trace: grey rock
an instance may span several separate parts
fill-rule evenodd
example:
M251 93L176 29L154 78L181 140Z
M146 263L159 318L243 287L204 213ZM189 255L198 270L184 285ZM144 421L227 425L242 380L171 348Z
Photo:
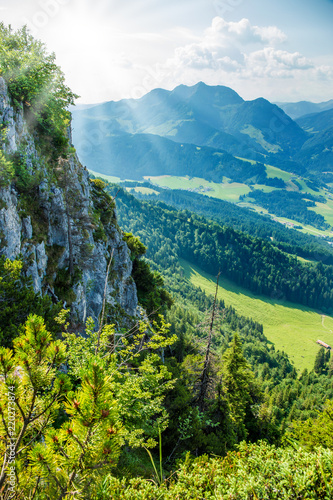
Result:
M61 273L69 268L71 254L77 275L73 287L75 298L71 306L71 313L78 326L83 325L87 318L91 315L97 325L102 309L105 290L106 310L119 307L130 316L136 317L139 313L135 283L131 277L132 267L129 250L116 223L116 214L110 224L104 227L105 239L94 241L94 226L91 215L95 211L88 171L82 167L76 155L69 158L62 171L59 162L59 175L68 175L68 182L57 182L48 174L35 146L35 139L31 135L25 122L22 110L12 109L4 80L0 76L0 124L6 124L6 141L1 147L8 155L20 149L25 153L27 170L33 175L38 171L43 173L43 180L36 189L34 204L38 203L38 213L20 213L20 195L13 185L0 189L0 195L5 207L0 210L0 253L11 259L15 259L21 254L25 262L27 275L31 276L35 292L47 293L62 300L55 288ZM113 249L113 260L110 276L107 276L107 266ZM68 183L74 196L69 194ZM71 139L70 128L67 135Z

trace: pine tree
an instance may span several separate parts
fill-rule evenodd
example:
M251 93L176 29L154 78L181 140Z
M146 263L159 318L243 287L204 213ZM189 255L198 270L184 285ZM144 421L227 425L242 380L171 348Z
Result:
M231 342L229 347L223 356L223 387L228 404L231 417L238 429L238 434L242 437L246 437L245 421L246 413L249 406L253 402L251 393L254 386L254 376L243 354L240 340L238 334L235 334Z
M321 347L318 352L315 359L314 367L314 371L318 374L322 374L325 370L326 365L325 360L325 351L324 347Z
M64 499L75 493L90 499L101 483L102 479L116 464L125 440L133 446L155 447L159 428L163 431L167 422L167 415L163 407L164 393L172 386L171 375L156 353L135 362L135 368L130 371L130 364L141 354L142 349L159 351L176 339L166 337L166 324L142 344L142 339L147 336L147 327L143 326L131 343L124 337L122 341L123 347L113 354L109 350L109 338L113 331L111 325L106 325L101 332L93 332L93 323L90 319L85 338L68 333L64 340L53 341L42 318L32 314L26 322L25 330L14 342L14 350L0 347L0 454L2 462L0 466L0 491L4 496L19 500L26 498ZM63 373L65 361L69 363L69 374ZM63 312L59 317L59 323L64 324L66 320ZM72 379L77 387L75 391L71 391Z

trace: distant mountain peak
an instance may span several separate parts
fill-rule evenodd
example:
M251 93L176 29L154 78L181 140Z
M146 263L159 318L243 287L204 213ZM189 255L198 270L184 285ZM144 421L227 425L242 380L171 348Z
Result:
M218 105L227 105L240 104L245 101L234 90L229 87L220 85L212 86L208 85L201 81L196 84L192 86L187 86L183 84L176 87L170 94L177 96L183 100L191 100L191 98L201 99L205 99L206 102L213 101Z

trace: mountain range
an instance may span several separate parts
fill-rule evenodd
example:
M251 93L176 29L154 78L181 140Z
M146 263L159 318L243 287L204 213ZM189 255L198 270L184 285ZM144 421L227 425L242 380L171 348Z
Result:
M333 108L333 99L325 102L315 103L307 101L302 101L293 103L283 102L276 102L275 104L277 105L287 114L293 119L296 120L301 117L310 114L316 113L320 113L321 111L325 111Z
M239 170L249 170L248 175L242 175L242 181L255 181L253 161L259 164L270 164L292 173L305 175L316 180L328 181L326 172L333 171L332 132L332 109L326 109L331 101L302 109L325 109L294 120L280 107L263 98L245 102L233 89L222 86L209 86L200 82L190 87L181 84L172 91L156 89L139 99L125 99L117 102L112 101L86 108L82 107L73 110L73 138L82 161L92 170L122 178L140 179L145 175L194 175L211 180L221 181L224 175L232 180L239 180ZM252 169L250 161L241 167L242 159L252 160Z

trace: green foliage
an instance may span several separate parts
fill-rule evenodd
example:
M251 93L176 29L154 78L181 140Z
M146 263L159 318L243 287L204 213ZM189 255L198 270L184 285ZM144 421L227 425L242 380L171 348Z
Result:
M254 190L247 195L256 200L256 202L265 208L270 212L280 217L285 217L306 224L311 225L319 229L324 230L329 229L330 225L325 220L322 214L318 214L309 208L316 206L315 201L325 203L326 199L321 196L314 196L308 193L303 193L291 191L277 190L270 193L265 193L260 190Z
M92 184L98 189L103 190L106 186L107 184L103 181L102 180L97 178L98 179L91 179Z
M44 138L44 148L50 152L54 159L60 154L65 154L68 146L67 130L70 120L70 114L67 109L77 96L65 85L64 76L60 69L55 63L55 55L47 53L44 45L30 35L26 27L21 28L15 32L1 22L0 27L0 73L6 81L11 98L16 106L23 106L28 120L32 126L36 126L39 131Z
M85 338L66 332L63 340L52 341L52 336L46 329L42 318L32 314L27 320L24 331L14 342L14 352L5 348L0 348L0 450L2 458L0 481L0 488L9 493L10 484L8 475L10 455L4 452L10 443L14 445L16 455L15 466L17 482L16 494L12 498L19 499L23 493L25 499L32 491L38 499L66 498L73 491L91 498L102 483L103 479L115 466L125 442L135 447L155 447L159 429L166 428L167 416L163 404L164 393L172 386L171 375L154 352L159 352L175 340L167 336L167 324L156 330L146 324L142 324L138 331L122 337L118 343L114 342L115 332L112 326L105 326L102 331L94 332L94 324L89 320ZM59 325L67 329L66 311L62 311L56 319ZM9 429L9 406L15 419L14 431ZM62 370L65 362L69 362L69 373L65 375ZM72 381L77 389L72 391Z
M107 241L106 226L112 221L114 225L118 225L115 218L115 204L112 198L104 189L106 185L101 179L90 179L92 187L92 191L91 191L94 204L94 209L91 215L92 219L95 229L93 234L96 241L100 240Z
M147 249L140 240L140 239L136 237L131 233L124 233L123 238L126 242L131 252L131 260L138 258L146 253Z
M315 361L314 367L314 371L319 375L323 373L325 369L326 364L325 361L325 351L324 347L321 347L317 354Z
M235 500L269 499L274 500L289 500L293 498L315 500L325 500L331 498L333 491L332 467L333 463L333 455L331 450L319 449L312 453L290 448L276 448L264 442L256 444L248 444L243 442L239 447L237 452L228 453L224 459L218 458L209 458L205 455L193 460L188 455L173 475L159 487L148 480L137 478L129 480L125 479L117 479L109 475L105 480L96 500L141 500L162 499L169 500L173 499L182 500L223 500L229 498Z
M249 210L232 203L227 202L223 200L184 190L168 189L164 189L146 182L140 185L153 188L159 193L155 196L150 195L144 196L138 192L134 192L136 197L145 199L149 201L153 199L162 201L180 210L190 210L198 214L217 221L224 225L231 226L235 229L266 240L271 241L273 245L290 254L295 254L302 257L316 261L321 260L327 264L333 264L333 254L332 249L326 241L317 237L288 228L269 217L261 215L254 211ZM128 182L125 181L121 186L127 186Z
M5 155L1 149L0 150L0 188L3 187L7 186L12 180L14 176L14 168L13 164Z
M70 372L75 381L81 378L88 364L97 359L102 363L112 382L114 394L118 402L119 414L124 426L126 441L133 447L143 446L150 447L155 447L159 428L164 430L167 424L167 414L163 405L165 394L173 385L171 375L166 366L161 363L160 358L156 353L161 353L176 340L175 336L170 336L168 331L169 327L161 316L158 324L141 321L138 327L126 333L116 331L113 325L107 325L95 333L93 321L88 320L85 338L68 333L64 334L64 339L68 347L68 360ZM63 316L60 322L65 322Z
M11 155L11 159L14 169L15 176L14 178L16 187L19 192L24 194L28 193L30 194L40 183L42 179L43 175L41 171L33 168L29 168L27 162L27 153L22 146L20 149Z
M151 271L149 264L143 260L138 260L137 257L134 261L132 275L137 288L138 299L141 305L146 309L149 314L159 312L163 312L172 305L173 300L169 293L165 290L162 276L156 271Z
M333 450L333 401L327 400L323 406L322 410L317 412L317 416L302 422L292 422L292 425L286 436L286 442L290 441L298 443L307 449L312 450L319 446Z
M223 366L223 373L222 378L223 382L223 386L230 411L230 417L236 423L240 436L243 432L246 438L246 429L245 424L246 414L254 404L260 402L260 396L258 388L255 385L254 375L243 354L240 339L236 333L228 349L224 353L222 362Z
M295 255L290 255L278 249L269 241L248 235L206 219L186 210L178 211L161 203L141 202L121 189L117 197L118 216L125 230L137 235L148 247L147 258L152 257L166 268L168 263L170 269L174 269L179 258L183 258L191 263L196 264L203 270L211 273L212 269L221 270L221 274L235 283L257 294L298 303L329 312L332 308L333 292L333 266L321 263L301 263ZM109 188L112 193L118 188Z
M22 269L23 265L21 261L17 260L12 261L2 256L0 260L0 345L7 347L11 347L13 339L18 335L20 325L24 324L29 314L34 313L44 316L49 329L54 334L56 330L56 325L53 319L54 315L59 311L60 305L53 305L50 298L46 296L42 297L34 292L31 279L24 276Z

